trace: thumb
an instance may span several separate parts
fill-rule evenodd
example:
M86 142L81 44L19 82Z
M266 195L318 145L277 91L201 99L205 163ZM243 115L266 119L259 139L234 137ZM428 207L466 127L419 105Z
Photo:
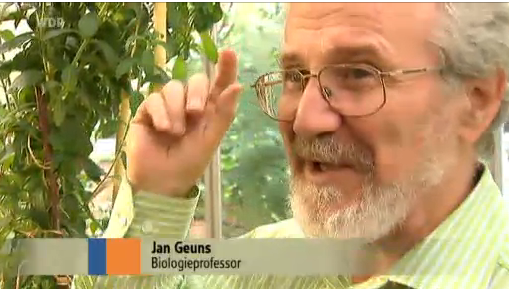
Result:
M210 140L215 144L219 144L235 117L240 97L242 90L242 86L238 83L233 83L226 88L218 97L214 104L214 108L207 119L208 127L204 133L206 134L205 138Z

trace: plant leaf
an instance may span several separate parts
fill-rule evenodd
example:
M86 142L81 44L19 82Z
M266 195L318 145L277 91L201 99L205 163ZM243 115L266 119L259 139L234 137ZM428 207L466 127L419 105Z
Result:
M66 90L69 91L74 91L77 85L78 81L78 73L76 67L73 66L75 65L70 64L63 70L62 75L62 81Z
M218 53L217 48L208 32L201 32L200 35L205 55L211 62L216 63L217 63L218 59Z
M217 2L213 4L212 13L212 19L214 23L216 23L220 21L223 17L224 13L222 10L221 5L222 4Z
M96 232L99 227L100 229L100 224L96 221L94 221L96 220L92 221L90 225L90 229L93 235L95 235L95 231Z
M70 35L66 37L65 46L68 48L73 49L77 49L78 47L78 41L76 37L74 36Z
M119 121L116 117L112 119L106 120L99 126L97 136L103 138L108 138L113 136L117 133L119 126Z
M186 64L184 60L180 55L176 60L173 67L172 72L172 78L175 79L181 80L185 80L187 75L187 69Z
M9 41L15 38L15 36L12 31L8 30L1 30L0 33L0 37L5 41Z
M28 217L37 224L40 228L45 230L50 229L50 218L46 211L35 208L31 208L24 212L24 213L26 217Z
M167 83L167 82L171 80L171 79L168 75L165 70L159 67L154 65L154 73L152 74L148 74L144 79L143 77L142 85L148 82L150 83L151 87L148 91L152 91L153 89L152 85L158 85L156 84L163 85Z
M56 98L56 101L54 101L53 112L53 119L56 126L59 127L61 126L65 119L66 113L66 107L62 104L62 100L60 98Z
M98 166L95 162L90 159L86 159L83 165L83 168L87 176L92 180L98 183L101 179L101 177L104 173L104 172L101 167Z
M122 162L123 166L126 167L127 167L127 157L125 151L122 151L121 153L121 157L120 155Z
M144 51L142 55L142 59L141 62L144 67L148 68L154 66L155 61L154 59L154 55L151 50L148 50L148 49Z
M138 40L145 41L146 41L144 37L139 35L131 35L126 41L124 47L124 48L126 51L131 50L130 46L133 45L134 42Z
M94 40L93 43L97 44L103 53L105 59L111 67L116 67L119 61L119 58L117 54L113 48L106 42L101 40Z
M11 40L0 44L0 54L2 54L19 47L20 46L29 40L33 39L33 32L28 32L19 35L15 37Z
M56 96L61 93L62 87L63 87L61 82L55 81L53 80L49 80L43 84L44 92L49 95L50 100L53 97L51 96Z
M34 12L32 12L26 21L32 31L36 31L37 29L38 24L39 24L37 20L37 14L35 10ZM41 23L43 27L47 25L47 24L45 25Z
M139 106L142 102L144 98L142 94L136 91L131 94L130 103L129 101L131 111L131 115L135 115L137 110Z
M41 71L35 70L26 70L21 73L18 77L16 77L12 83L11 87L9 89L10 92L30 86L35 85L39 83L43 80L43 74Z
M124 75L124 74L128 73L135 63L136 61L136 59L132 58L128 58L121 60L117 67L115 73L117 79Z
M20 22L21 22L22 18L23 15L20 13L15 13L14 25L15 29L17 29Z
M5 148L0 155L1 156L0 160L0 164L4 169L12 164L12 162L14 159L15 153L13 148L12 145L10 145Z
M81 35L86 38L89 38L95 35L99 27L99 20L98 15L94 12L90 12L85 15L79 20L78 25L79 30Z
M46 41L59 36L62 35L70 33L79 33L77 30L68 28L63 28L61 29L54 29L47 32L45 34L42 39L44 41Z

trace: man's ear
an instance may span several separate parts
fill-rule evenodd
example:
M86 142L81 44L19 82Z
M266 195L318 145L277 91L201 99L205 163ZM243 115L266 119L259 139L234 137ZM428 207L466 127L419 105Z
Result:
M463 128L463 137L470 142L473 143L477 142L483 132L487 130L496 117L506 92L507 80L507 75L505 71L501 69L497 69L495 73L490 77L473 79L467 80L464 87L467 99L467 108L464 115Z

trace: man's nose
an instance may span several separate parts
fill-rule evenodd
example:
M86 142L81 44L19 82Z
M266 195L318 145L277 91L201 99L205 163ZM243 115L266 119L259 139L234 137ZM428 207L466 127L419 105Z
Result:
M318 82L315 78L310 78L304 90L298 106L293 126L293 129L295 133L302 137L311 138L324 133L328 133L337 131L341 123L341 117L337 112L333 111L329 104L322 95Z

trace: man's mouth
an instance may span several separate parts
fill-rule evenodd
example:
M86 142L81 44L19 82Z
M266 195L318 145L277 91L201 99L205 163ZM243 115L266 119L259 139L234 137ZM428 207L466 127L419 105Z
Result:
M311 160L310 165L313 171L321 172L334 171L347 168L353 168L352 166L346 163L339 163L341 164L334 163L320 162L316 161L312 161Z
M315 161L305 160L304 163L304 176L310 181L318 185L324 185L331 184L337 180L341 179L346 180L345 178L350 178L354 176L358 173L354 166L347 163L332 163Z

